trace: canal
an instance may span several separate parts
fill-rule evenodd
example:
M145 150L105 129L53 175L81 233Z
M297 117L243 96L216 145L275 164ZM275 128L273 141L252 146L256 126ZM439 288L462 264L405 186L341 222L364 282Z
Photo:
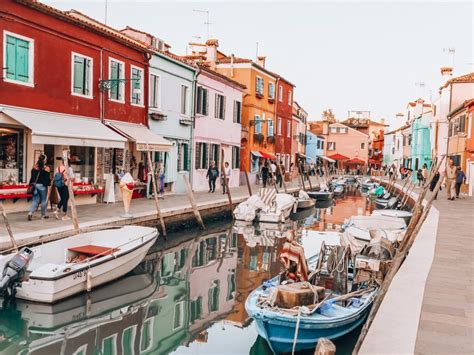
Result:
M72 354L76 355L101 354L272 354L264 339L259 337L253 324L246 313L244 304L249 293L264 281L280 272L279 251L283 244L285 232L291 229L296 230L298 236L310 237L314 231L337 231L345 219L353 215L370 214L371 205L354 187L342 198L297 215L284 225L233 226L229 220L208 224L206 231L188 230L170 235L167 241L160 240L152 249L144 262L131 273L119 280L95 290L90 295L82 294L53 305L34 304L18 300L15 304L3 305L0 314L0 354ZM349 354L356 341L360 328L335 342L338 354Z

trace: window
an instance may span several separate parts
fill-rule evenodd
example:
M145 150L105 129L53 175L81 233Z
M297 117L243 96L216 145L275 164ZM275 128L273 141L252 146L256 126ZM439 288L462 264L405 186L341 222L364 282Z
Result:
M192 300L191 301L191 323L193 323L202 316L202 296L198 296L196 299Z
M150 349L153 345L154 323L154 318L150 318L146 320L145 321L141 327L140 346L140 352L144 352L150 350Z
M232 149L232 169L240 169L240 147L233 146Z
M181 114L187 116L189 116L189 87L185 85L181 85Z
M186 143L179 143L177 147L178 149L178 158L177 165L178 171L189 171L189 145Z
M182 301L177 303L176 303L174 307L173 327L173 331L174 330L181 328L183 326L184 314L184 302Z
M339 133L346 134L348 133L348 128L346 127L340 127L339 129Z
M458 132L465 133L466 131L466 115L463 115L459 117L458 122Z
M324 149L324 141L321 141L321 149Z
M242 105L243 104L239 101L234 101L234 105L233 122L236 123L241 123Z
M83 344L85 345L80 346L77 350L72 353L72 355L86 355L87 353L87 344Z
M363 141L360 146L362 148L360 149L365 149L365 144Z
M161 97L160 78L159 76L154 74L150 74L149 85L149 107L158 109L161 105L160 99Z
M278 99L281 103L283 100L283 86L280 85L279 88L278 95Z
M270 137L274 136L274 130L273 121L274 120L270 119L266 122L268 122L267 131L267 136Z
M263 95L264 93L264 79L258 76L256 78L256 93L260 95Z
M141 106L144 104L143 101L143 69L142 69L132 66L131 69L131 104L133 105L137 105Z
M76 53L72 53L72 94L92 98L91 81L92 83L92 59Z
M31 86L34 85L33 77L34 61L34 40L29 38L4 31L4 55L3 62L5 67L3 76L5 81Z
M228 283L228 287L227 296L226 300L229 301L233 299L236 291L236 276L235 269L231 270L230 271L227 279Z
M268 94L270 99L274 99L275 97L275 84L273 82L269 82L268 89Z
M208 306L209 312L214 312L218 310L219 308L219 295L220 289L219 284L219 280L214 280L212 286L209 290L208 299Z
M111 87L109 91L109 99L115 101L124 102L124 96L125 82L123 81L124 77L124 63L114 59L110 59L109 64L109 78L111 81Z
M219 170L220 166L219 164L220 162L220 146L217 144L210 144L210 148L209 165L211 161L214 161L216 166L217 166Z
M292 103L292 91L290 91L292 90L288 91L288 104L291 105Z
M330 127L330 133L337 133L338 132L338 128L336 127Z
M328 142L328 150L335 150L336 148L336 142Z
M123 331L122 336L122 353L125 354L133 354L135 353L134 348L137 326L136 325L127 328Z
M262 132L262 123L259 115L255 115L255 121L254 119L255 129L255 133L257 134L261 134Z
M287 121L287 137L291 137L291 122L289 121Z
M225 119L225 98L223 95L217 94L215 96L215 117L221 119Z
M204 115L208 115L208 90L200 86L197 89L197 103L196 112L199 114Z
M209 152L208 150L209 148L207 143L196 143L195 160L195 165L196 169L206 169L209 167L208 164L208 158Z
M114 334L110 336L103 339L102 344L102 353L105 354L116 354L117 352L117 343L116 345L117 334Z
M282 121L280 117L278 117L277 120L277 135L281 135L282 131Z

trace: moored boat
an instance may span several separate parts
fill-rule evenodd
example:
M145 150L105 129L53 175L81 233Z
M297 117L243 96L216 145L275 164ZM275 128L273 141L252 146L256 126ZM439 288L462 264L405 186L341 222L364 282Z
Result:
M333 194L331 191L323 190L319 190L321 191L311 191L307 192L309 196L317 201L328 201L332 200L334 195Z
M297 210L309 209L310 208L314 207L316 201L309 196L308 193L303 190L299 190L297 198L296 196L297 206Z
M279 223L284 222L290 215L292 211L296 205L296 199L292 196L288 194L282 193L277 193L274 198L265 205L258 213L258 218L259 222L275 223Z
M413 215L413 213L409 211L393 209L381 209L379 210L374 210L372 213L373 217L374 216L380 215L378 216L393 217L403 219L408 226Z
M45 303L53 303L84 291L88 291L98 286L119 278L135 268L143 259L158 237L158 233L155 228L136 226L126 226L119 228L113 228L92 232L84 233L30 248L24 248L19 253L0 256L0 270L4 270L1 290L8 296L15 296L16 298ZM23 266L22 270L16 267L18 260L25 260L26 256L25 252L29 253L29 260ZM13 269L23 273L22 279L15 276Z

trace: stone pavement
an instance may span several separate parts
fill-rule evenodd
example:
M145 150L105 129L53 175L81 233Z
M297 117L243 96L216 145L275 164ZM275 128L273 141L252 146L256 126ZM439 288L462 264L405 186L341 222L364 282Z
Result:
M124 213L123 202L112 204L97 204L77 206L78 219L81 228L105 225L120 225L145 222L156 219L156 211L154 199L141 198L132 200L130 211L134 218L123 218L119 217ZM18 244L34 241L38 241L42 238L68 233L72 230L72 221L59 221L55 219L53 214L48 211L50 218L42 221L37 214L32 222L27 220L27 212L12 213L7 216ZM159 200L160 208L164 217L170 217L192 212L191 205L186 194L172 194L165 196L165 200ZM198 208L202 211L215 208L223 208L229 205L227 195L222 194L220 187L215 193L201 192L196 192L195 197ZM248 190L246 185L230 189L232 197L234 203L240 203L248 197ZM0 222L0 251L12 246L2 222ZM298 182L295 178L292 183L287 183L288 190L294 191L298 189ZM251 187L254 194L261 185ZM316 184L316 179L312 177L312 184Z
M454 201L448 201L443 190L434 205L440 212L434 259L426 283L415 348L415 354L474 354L474 286L473 282L474 266L474 197L463 197Z

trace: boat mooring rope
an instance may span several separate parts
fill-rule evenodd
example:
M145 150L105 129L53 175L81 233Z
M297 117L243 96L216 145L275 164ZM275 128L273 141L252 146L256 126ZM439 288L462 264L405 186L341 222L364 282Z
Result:
M300 321L301 317L301 307L299 307L298 312L296 326L295 332L292 349L292 355L294 355L297 341L298 334Z

